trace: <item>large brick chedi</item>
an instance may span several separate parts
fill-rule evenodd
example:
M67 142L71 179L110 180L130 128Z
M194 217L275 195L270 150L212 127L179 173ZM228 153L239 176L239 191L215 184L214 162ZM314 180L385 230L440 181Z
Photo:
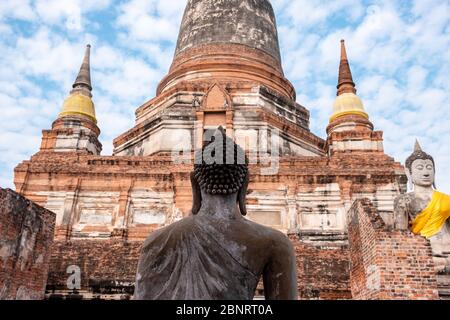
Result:
M390 231L385 224L369 200L365 199L356 201L349 212L349 226L348 231L351 262L350 280L353 299L371 299L380 300L397 299L420 300L430 300L439 299L437 281L433 261L431 247L429 241L424 238L405 231Z
M55 221L55 214L33 203L11 190L0 189L0 300L36 300L43 299L48 275L50 255L50 249L53 242Z

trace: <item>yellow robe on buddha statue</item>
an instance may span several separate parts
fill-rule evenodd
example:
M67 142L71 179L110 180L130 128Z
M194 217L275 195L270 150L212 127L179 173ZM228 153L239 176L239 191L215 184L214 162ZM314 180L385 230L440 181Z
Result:
M450 196L440 192L435 191L431 200L426 209L425 209L417 216L413 222L412 227L412 233L419 234L428 239L434 236L439 233L449 217L450 217Z

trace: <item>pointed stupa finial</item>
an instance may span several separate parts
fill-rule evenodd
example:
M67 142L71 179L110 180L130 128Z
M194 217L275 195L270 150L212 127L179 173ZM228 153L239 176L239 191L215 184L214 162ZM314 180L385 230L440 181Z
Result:
M330 119L330 123L334 122L338 118L345 116L359 116L368 120L369 117L365 110L362 100L356 95L356 90L351 71L345 46L345 40L341 40L341 57L339 71L339 79L337 89L337 97L333 106L333 113Z
M91 45L89 44L88 43L85 53L82 65L79 72L77 77L73 85L73 91L81 91L85 93L89 93L90 96L91 94L92 88L90 70L90 55Z
M423 151L418 140L419 139L416 139L414 148L414 152L419 152Z
M87 117L95 123L97 123L94 104L92 100L92 89L90 73L90 52L91 46L87 44L84 60L69 96L64 102L62 111L59 115L59 118L67 116L80 116Z
M349 62L345 45L345 40L341 40L341 55L339 71L339 77L337 89L338 89L337 94L338 96L345 93L352 93L356 94L356 86L353 80Z

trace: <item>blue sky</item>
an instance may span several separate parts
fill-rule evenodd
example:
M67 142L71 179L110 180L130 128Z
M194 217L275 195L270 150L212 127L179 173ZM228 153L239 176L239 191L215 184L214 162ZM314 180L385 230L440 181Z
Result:
M154 96L157 84L167 72L172 59L179 26L186 0L14 0L0 2L0 111L0 187L12 187L13 167L39 150L42 129L49 129L70 89L81 63L85 45L90 42L93 46L92 57L94 98L105 155L112 153L112 140L133 126L135 109ZM441 190L450 194L450 80L450 1L440 0L341 0L337 1L301 0L271 0L277 15L284 69L287 77L296 87L299 102L311 111L311 128L314 133L324 138L335 95L339 57L339 39L345 38L353 72L358 91L377 130L384 130L386 153L403 163L418 137L424 149L435 157L437 165L437 186Z

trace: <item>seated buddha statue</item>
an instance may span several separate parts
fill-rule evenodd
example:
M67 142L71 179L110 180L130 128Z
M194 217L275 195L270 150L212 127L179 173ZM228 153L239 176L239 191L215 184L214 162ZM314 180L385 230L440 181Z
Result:
M194 170L191 174L191 181L193 192L193 202L192 215L157 231L152 233L144 243L138 266L134 299L139 300L253 300L259 280L263 278L265 297L269 300L286 300L297 299L296 257L290 240L283 233L250 221L243 217L247 214L245 202L249 178L248 161L242 149L227 137L223 129L219 128L214 134L213 140L196 153Z
M436 190L435 185L435 163L433 157L424 152L421 148L418 142L416 142L415 149L406 161L406 173L413 188L412 192L399 196L395 201L394 208L394 225L396 229L405 230L409 230L415 234L420 235L430 240L433 251L434 260L438 272L450 268L450 196Z

